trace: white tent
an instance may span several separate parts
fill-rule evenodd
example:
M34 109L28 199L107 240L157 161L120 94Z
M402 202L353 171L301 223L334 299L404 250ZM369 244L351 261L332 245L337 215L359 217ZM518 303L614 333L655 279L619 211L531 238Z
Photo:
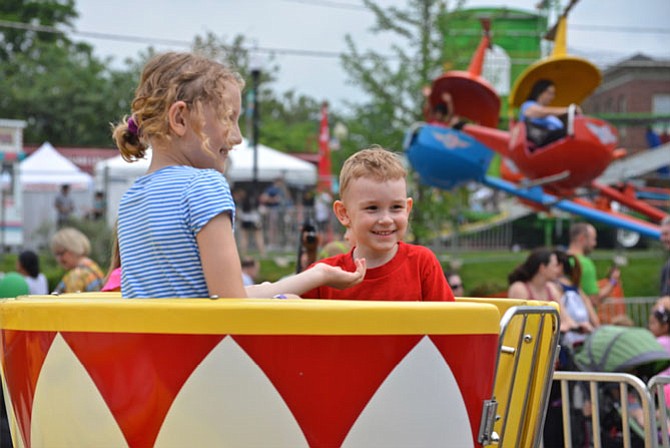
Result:
M73 163L57 151L49 142L45 142L33 153L30 156L20 163L20 180L24 190L33 191L37 190L46 191L58 191L61 185L68 184L71 186L71 190L84 190L89 191L93 183L92 177L88 174L82 171Z
M23 193L23 223L24 241L26 246L35 248L46 244L50 235L55 227L56 218L55 199L59 192L61 185L68 184L71 188L70 195L75 205L75 217L82 217L89 211L92 205L92 197L93 177L84 172L57 151L50 143L46 142L28 157L20 163L19 168L21 188Z
M270 182L282 176L287 184L297 186L315 185L317 178L317 169L313 164L266 146L259 144L257 158L258 166L258 180L262 182ZM231 182L253 181L253 171L254 151L252 146L245 140L242 144L238 145L229 154L230 166L226 173L227 179Z
M101 161L96 164L95 171L97 189L107 192L107 216L110 226L115 222L119 203L121 198L127 189L133 184L136 179L146 173L151 159L151 151L149 148L146 158L132 163L124 161L121 155ZM258 164L258 181L263 182L270 182L279 177L283 177L288 185L299 186L315 185L317 178L317 169L313 164L266 146L259 144L257 160ZM253 180L253 166L254 152L246 140L231 151L228 158L229 164L225 174L228 181L232 184L236 182L247 182Z

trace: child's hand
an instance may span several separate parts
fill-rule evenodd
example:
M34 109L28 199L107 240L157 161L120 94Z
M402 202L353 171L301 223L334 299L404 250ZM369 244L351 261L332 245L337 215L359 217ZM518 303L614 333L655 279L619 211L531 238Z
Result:
M317 263L312 269L320 269L324 276L324 285L338 289L346 289L359 283L364 279L366 271L366 263L365 259L355 259L356 271L352 272L346 271L338 267L328 265L324 263Z
M589 334L593 332L593 326L588 322L583 322L578 325L576 331L583 334Z

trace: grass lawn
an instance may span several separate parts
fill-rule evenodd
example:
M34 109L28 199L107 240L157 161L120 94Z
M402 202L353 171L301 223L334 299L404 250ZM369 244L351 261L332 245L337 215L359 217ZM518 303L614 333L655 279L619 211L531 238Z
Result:
M437 254L445 269L455 268L462 276L467 296L485 296L507 291L507 275L528 256L528 252L492 251L473 251L469 252L449 253L445 252ZM660 269L667 257L666 253L658 249L651 249L643 251L628 251L624 254L628 263L622 267L622 283L626 297L653 297L658 295ZM295 253L284 253L274 255L262 260L258 281L274 281L295 272ZM42 269L49 281L50 289L54 287L64 272L56 264L52 255L41 253ZM614 257L621 253L613 251L596 251L592 256L595 262L599 278L605 277ZM6 254L0 263L0 271L6 272L14 270L16 255ZM101 268L106 269L105 261L101 261Z
M465 285L466 294L470 296L484 296L507 291L507 276L518 265L524 261L529 253L524 251L516 253L508 251L473 251L454 253L436 253L445 269L454 268L458 271ZM628 262L622 269L622 283L626 297L652 297L658 295L660 270L668 255L657 248L641 251L628 251L623 253L611 250L596 251L591 255L595 262L599 279L605 277L613 262L615 256L623 254ZM295 256L291 254L278 255L261 261L260 281L274 281L286 275L293 273L295 269Z
M493 294L507 290L507 276L515 267L523 262L527 256L528 252L513 253L507 252L478 252L461 253L449 256L443 264L447 266L451 263L461 266L459 271L465 285L466 293L472 296ZM624 253L613 251L596 251L592 254L599 278L605 278L612 264L615 256L622 255L626 258L626 264L621 267L623 288L626 297L652 297L658 295L660 276L660 270L667 256L662 251L655 249L641 251L628 251Z

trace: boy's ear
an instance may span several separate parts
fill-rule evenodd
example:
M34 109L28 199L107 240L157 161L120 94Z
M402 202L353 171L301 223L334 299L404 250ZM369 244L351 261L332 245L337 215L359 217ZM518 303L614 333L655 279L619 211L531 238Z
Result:
M187 106L184 101L177 101L172 104L168 110L168 123L170 130L178 136L182 136L186 133L187 127L187 121L186 116L188 112Z
M350 224L350 219L347 212L346 207L341 200L336 200L333 204L333 210L337 218L342 225L346 227Z
M413 205L413 198L409 197L407 199L407 207L406 205L407 210L407 214L409 215L412 209Z

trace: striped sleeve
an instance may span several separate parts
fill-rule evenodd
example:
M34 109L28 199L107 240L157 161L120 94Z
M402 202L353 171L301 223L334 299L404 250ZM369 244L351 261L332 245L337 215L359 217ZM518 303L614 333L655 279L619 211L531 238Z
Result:
M235 204L228 184L224 176L214 170L202 170L202 172L195 176L184 193L184 201L186 224L195 235L212 219L221 213L229 213L231 219L234 223Z

